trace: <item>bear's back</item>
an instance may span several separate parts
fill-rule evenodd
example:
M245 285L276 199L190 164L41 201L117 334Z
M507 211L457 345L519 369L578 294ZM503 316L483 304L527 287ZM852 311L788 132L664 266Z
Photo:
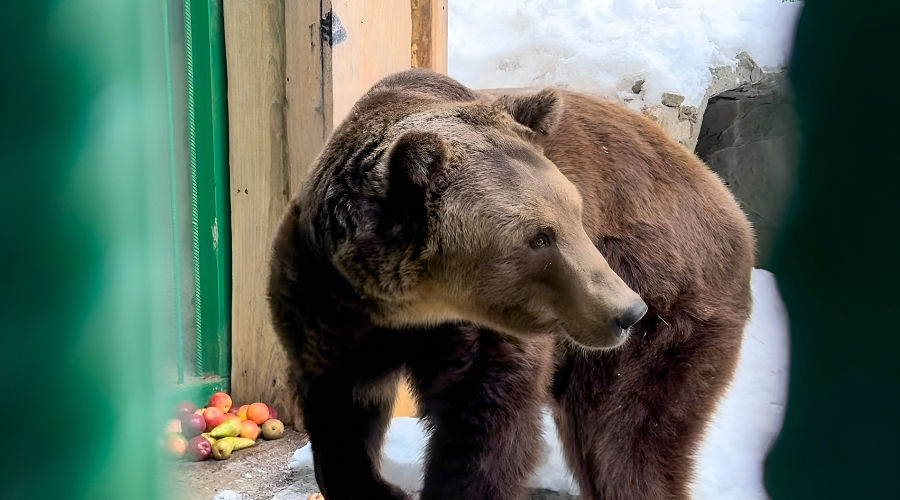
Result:
M584 200L583 221L585 228L614 270L647 301L653 311L663 317L680 304L690 303L692 316L742 324L750 313L749 280L754 254L754 241L750 225L734 198L718 177L694 155L672 139L652 120L617 104L569 91L561 91L565 101L563 116L558 125L550 134L539 139L545 154L578 188Z

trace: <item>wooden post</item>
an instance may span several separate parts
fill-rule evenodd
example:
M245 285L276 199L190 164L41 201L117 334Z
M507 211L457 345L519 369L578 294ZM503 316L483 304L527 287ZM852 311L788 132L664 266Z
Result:
M271 243L286 203L295 196L309 168L336 123L342 120L355 102L378 79L411 66L411 17L397 14L411 12L408 0L224 0L228 92L232 241L232 395L238 403L263 401L276 407L287 422L300 423L285 356L271 326L266 298L267 269Z
M414 67L428 68L441 73L447 73L447 53L448 21L447 0L411 0L412 25L411 64Z
M288 379L286 357L279 347L270 322L266 300L267 258L278 221L291 194L289 187L291 174L286 160L284 106L285 101L284 18L284 0L225 0L223 4L227 63L229 126L229 164L231 191L232 255L232 374L231 383L233 400L241 404L263 401L274 406L290 423L293 419L295 403Z

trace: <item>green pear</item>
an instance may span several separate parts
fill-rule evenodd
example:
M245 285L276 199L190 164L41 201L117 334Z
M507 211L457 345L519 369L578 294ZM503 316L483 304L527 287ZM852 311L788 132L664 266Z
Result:
M241 420L238 418L228 418L209 432L210 436L216 439L238 436L240 434L241 426Z
M233 443L228 439L218 439L212 447L212 454L215 459L220 460L224 460L229 458L233 450Z
M261 429L263 437L268 440L278 439L282 437L284 431L284 427L283 423L279 420L275 419L270 419L263 423Z
M226 437L216 441L228 441L232 447L233 451L236 451L254 446L256 441L248 438L236 437Z

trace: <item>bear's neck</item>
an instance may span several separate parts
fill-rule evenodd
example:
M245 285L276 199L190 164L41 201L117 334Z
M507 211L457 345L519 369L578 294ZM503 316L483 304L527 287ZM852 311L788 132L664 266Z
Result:
M358 292L339 271L332 262L326 250L317 242L310 223L299 225L293 247L294 253L290 260L295 274L291 302L299 307L307 319L318 323L325 322L332 324L336 322L370 323L369 312L374 306L371 300Z

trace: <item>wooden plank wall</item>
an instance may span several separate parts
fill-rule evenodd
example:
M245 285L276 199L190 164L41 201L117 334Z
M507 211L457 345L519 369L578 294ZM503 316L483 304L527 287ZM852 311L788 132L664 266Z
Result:
M336 123L341 121L354 103L375 81L389 74L410 67L413 16L409 0L224 0L228 93L233 256L232 323L232 395L238 403L262 401L275 405L286 421L299 425L292 386L287 379L286 361L271 326L265 294L270 245L285 205L297 192L310 166ZM412 414L412 405L408 397L398 405L398 414Z

